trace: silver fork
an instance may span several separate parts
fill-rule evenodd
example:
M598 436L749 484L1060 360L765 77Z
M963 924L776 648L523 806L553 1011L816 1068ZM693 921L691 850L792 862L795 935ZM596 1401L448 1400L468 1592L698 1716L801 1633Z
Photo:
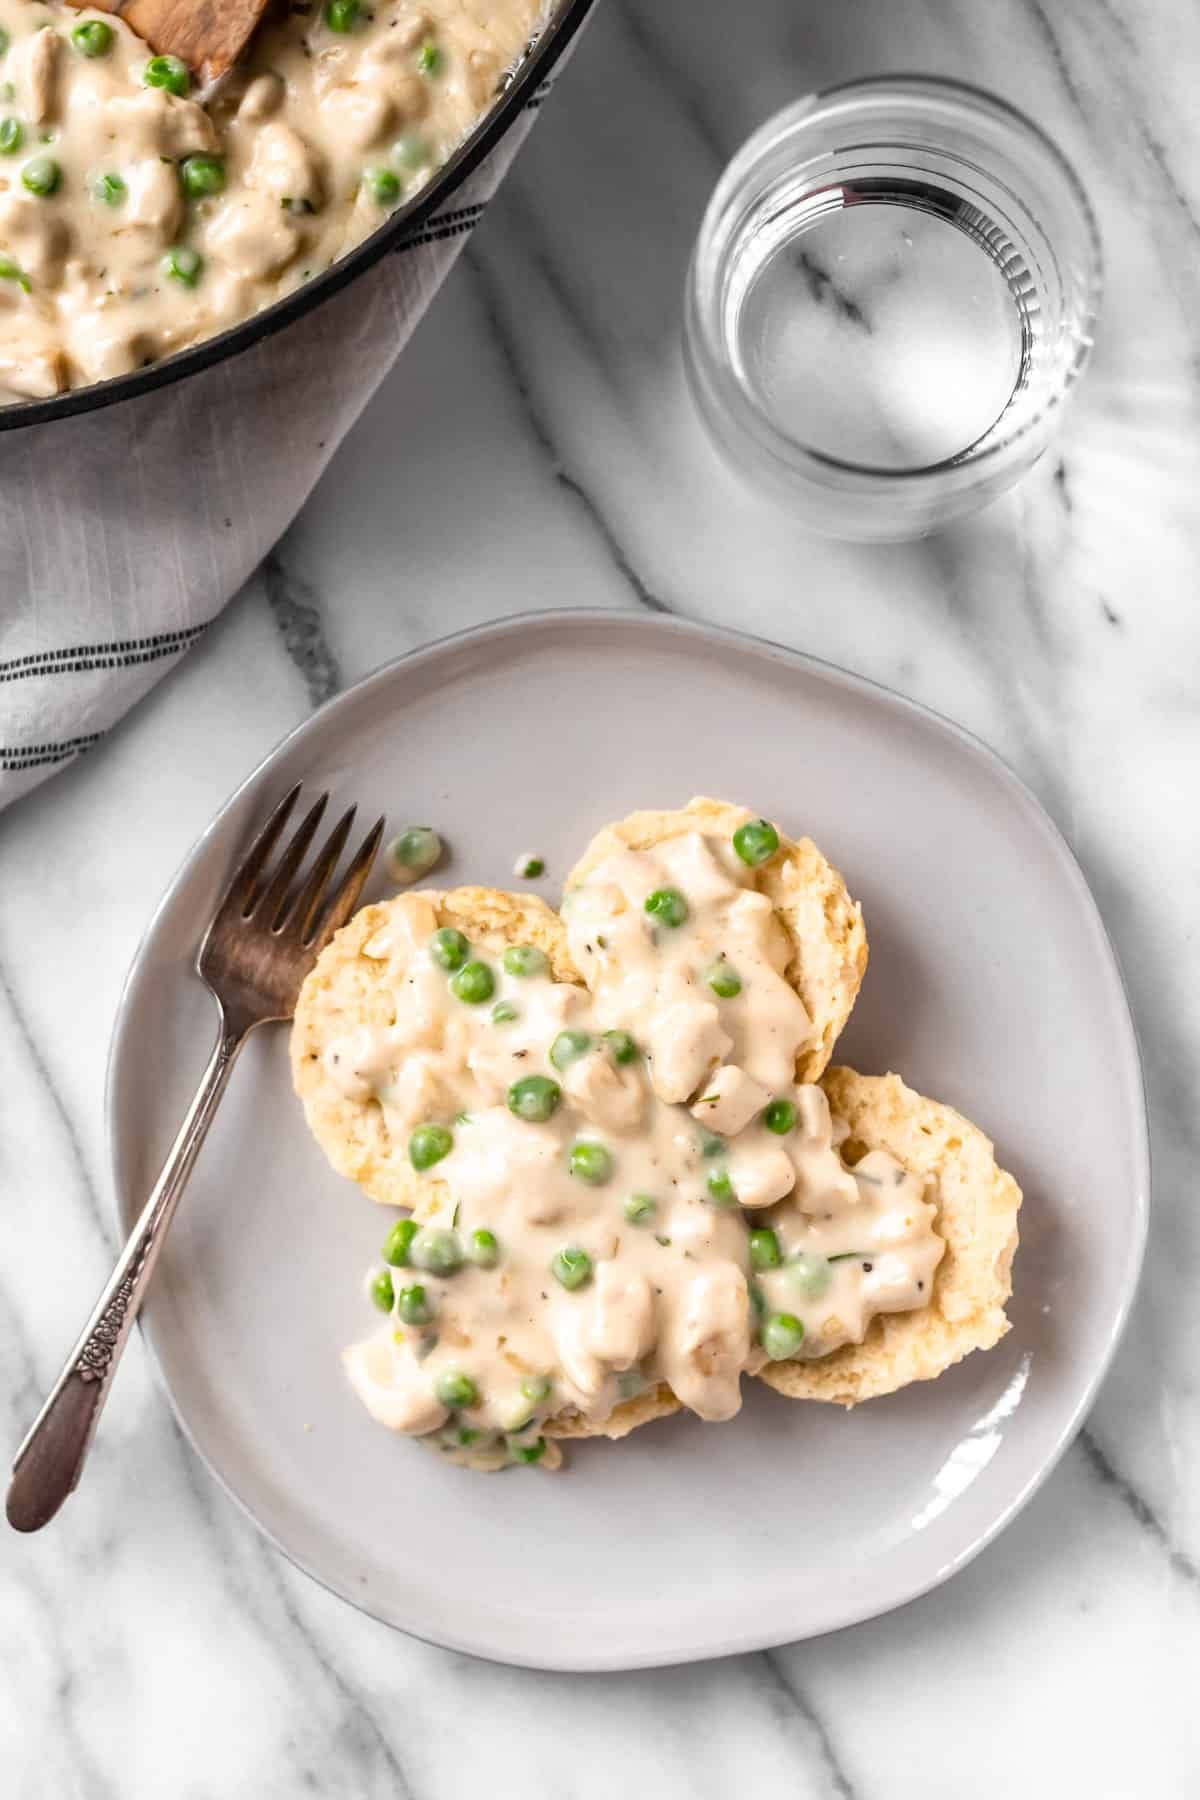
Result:
M86 1327L16 1457L6 1505L8 1522L21 1532L41 1529L56 1513L79 1481L98 1421L179 1200L242 1046L256 1026L292 1018L302 982L325 944L353 913L381 841L385 820L380 819L360 845L331 897L326 893L356 816L352 806L333 829L298 892L293 886L324 814L329 795L322 793L270 868L271 858L300 792L299 784L280 802L238 869L201 942L195 966L219 1005L219 1037L201 1083L152 1191Z

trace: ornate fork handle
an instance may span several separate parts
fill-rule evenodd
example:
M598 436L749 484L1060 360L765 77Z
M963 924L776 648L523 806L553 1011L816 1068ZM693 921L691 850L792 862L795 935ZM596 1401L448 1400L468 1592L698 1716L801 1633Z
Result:
M248 1020L232 1023L223 1011L218 1040L196 1094L144 1208L77 1344L17 1455L7 1497L6 1515L11 1526L23 1531L36 1531L51 1519L78 1483L97 1423L179 1199L208 1130L238 1054L252 1025Z

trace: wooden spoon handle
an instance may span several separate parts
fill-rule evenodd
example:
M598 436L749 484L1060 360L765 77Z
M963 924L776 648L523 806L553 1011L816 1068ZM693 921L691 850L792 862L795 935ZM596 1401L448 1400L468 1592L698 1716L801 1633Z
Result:
M172 54L186 63L201 86L219 78L238 60L271 0L68 0L71 5L118 15L158 54Z

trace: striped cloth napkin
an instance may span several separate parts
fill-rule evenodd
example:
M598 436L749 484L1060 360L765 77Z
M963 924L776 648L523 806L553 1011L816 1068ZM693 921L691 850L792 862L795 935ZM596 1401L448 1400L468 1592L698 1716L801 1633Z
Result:
M545 82L490 156L433 217L354 283L304 318L231 360L141 398L50 425L0 433L0 808L100 742L106 732L200 637L290 524L337 448L398 356L511 163L550 84Z

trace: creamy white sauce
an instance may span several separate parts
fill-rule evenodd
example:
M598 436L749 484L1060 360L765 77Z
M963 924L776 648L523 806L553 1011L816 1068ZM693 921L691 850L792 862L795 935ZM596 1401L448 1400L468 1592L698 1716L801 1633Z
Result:
M495 984L485 1002L467 1004L429 950L437 921L425 897L407 896L364 953L381 961L395 1000L395 1024L335 1040L325 1051L328 1073L348 1097L378 1102L390 1135L402 1145L431 1123L448 1130L453 1147L424 1174L429 1194L415 1215L468 1246L481 1228L497 1238L495 1267L391 1270L395 1294L416 1283L425 1288L430 1320L410 1326L396 1312L380 1335L346 1353L347 1373L374 1417L489 1467L536 1441L541 1422L566 1410L603 1422L622 1400L662 1380L702 1419L725 1420L740 1408L740 1379L774 1355L820 1356L862 1338L874 1315L926 1305L943 1248L922 1182L880 1149L848 1168L838 1148L846 1137L819 1088L794 1084L795 1057L812 1035L806 1011L782 976L789 946L771 908L728 847L692 834L651 853L625 852L598 868L564 908L570 947L592 990L507 972L500 957L479 953ZM554 1080L562 1098L541 1123L513 1115L511 1085L531 1075ZM474 1403L455 1407L438 1398L439 1382L459 1372L471 1379ZM573 1289L556 1279L555 1258L585 1253L591 1275ZM644 905L665 888L682 897L687 916L673 925ZM571 1170L578 1145L602 1179L592 1183ZM522 1381L548 1389L532 1403Z
M128 372L235 324L311 277L375 230L391 209L423 186L475 123L538 27L544 0L385 0L362 11L350 33L331 31L322 6L273 13L252 42L245 59L207 106L144 83L150 51L119 19L32 0L0 2L0 219L0 271L0 327L0 402L42 397ZM221 191L194 198L185 191L185 162L194 155L217 159ZM111 46L93 58L78 50L71 33L91 19L111 30ZM23 174L36 159L50 159L59 173L52 193L29 193ZM191 286L168 273L164 260L181 251L185 270L198 258Z

